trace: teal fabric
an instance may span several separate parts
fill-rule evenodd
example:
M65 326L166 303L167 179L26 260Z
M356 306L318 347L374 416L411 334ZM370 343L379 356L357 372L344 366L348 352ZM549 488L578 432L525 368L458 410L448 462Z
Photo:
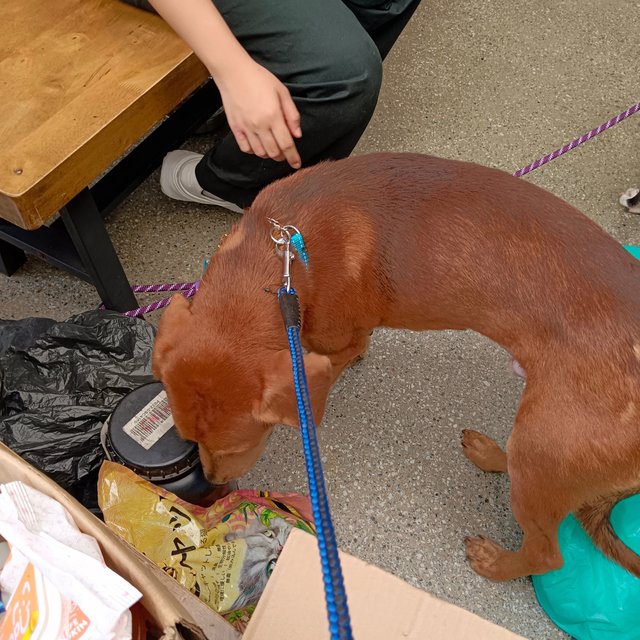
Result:
M639 246L629 245L625 245L624 248L634 257L638 259L640 259L640 248Z
M539 603L555 624L577 640L640 640L640 580L604 556L594 545L574 516L569 516L560 525L559 540L565 565L560 569L538 576L533 576L533 583ZM624 500L614 507L610 518L612 526L621 540L636 553L640 554L640 493Z

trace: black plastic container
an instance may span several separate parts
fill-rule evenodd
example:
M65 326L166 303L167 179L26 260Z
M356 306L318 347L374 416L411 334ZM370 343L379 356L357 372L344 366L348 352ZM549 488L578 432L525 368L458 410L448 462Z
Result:
M205 478L199 457L197 445L180 437L173 422L167 399L162 384L158 382L145 385L133 391L121 400L105 424L102 441L108 458L125 466L144 478L190 503L207 506L226 495L237 487L236 482L218 486L210 483Z

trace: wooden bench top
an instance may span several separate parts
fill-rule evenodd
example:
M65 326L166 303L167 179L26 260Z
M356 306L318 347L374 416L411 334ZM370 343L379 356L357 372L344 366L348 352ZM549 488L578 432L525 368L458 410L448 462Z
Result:
M0 217L26 229L39 228L73 197L94 180L207 79L207 71L191 51L160 18L115 0L21 0L3 3L0 25Z

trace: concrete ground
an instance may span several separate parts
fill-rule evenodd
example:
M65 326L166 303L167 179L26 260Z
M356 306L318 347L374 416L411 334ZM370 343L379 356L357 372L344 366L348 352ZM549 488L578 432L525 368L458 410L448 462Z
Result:
M334 390L320 439L341 548L396 574L417 586L534 640L567 637L552 625L537 604L529 579L495 585L473 574L464 560L463 537L477 533L487 534L511 548L519 546L520 533L509 510L507 478L480 473L460 454L460 429L474 426L503 442L509 434L521 384L508 371L506 353L479 336L468 333L413 333L378 331L367 359L346 374ZM415 151L469 160L513 171L595 126L637 101L640 66L637 45L639 3L631 0L571 0L517 3L506 0L425 0L386 63L384 86L376 114L356 153L384 150ZM202 261L216 246L220 235L228 230L235 216L211 208L168 201L159 191L157 172L110 217L110 232L132 283L190 280L199 277ZM623 243L640 243L640 218L624 211L616 202L621 191L640 182L640 114L527 178L575 204ZM11 280L0 276L1 317L49 316L60 319L98 304L92 288L33 259ZM304 491L306 487L298 437L292 429L280 429L273 437L266 456L243 482L246 487ZM211 141L197 138L188 147L202 149Z

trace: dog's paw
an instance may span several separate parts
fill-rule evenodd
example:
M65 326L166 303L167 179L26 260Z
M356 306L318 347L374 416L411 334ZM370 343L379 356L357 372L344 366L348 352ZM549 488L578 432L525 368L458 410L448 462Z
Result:
M474 571L481 576L494 580L501 580L506 579L501 575L500 566L500 561L507 552L501 547L493 541L482 536L465 538L466 550L466 557Z
M483 471L496 472L507 472L507 460L505 452L497 445L497 443L482 433L472 430L463 430L462 435L462 440L463 454L474 464Z

